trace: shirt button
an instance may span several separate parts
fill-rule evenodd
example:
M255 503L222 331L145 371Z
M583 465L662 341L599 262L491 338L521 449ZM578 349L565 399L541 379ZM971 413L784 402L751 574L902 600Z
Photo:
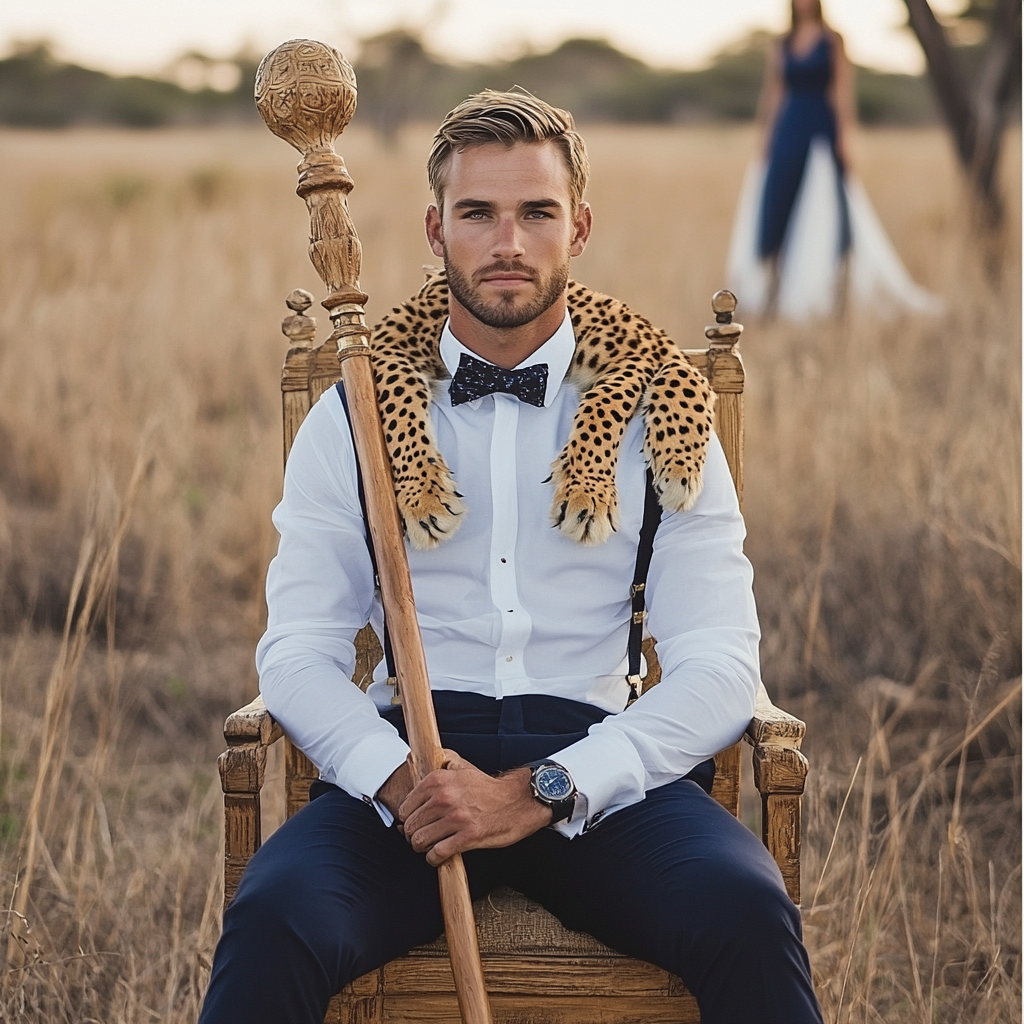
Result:
M506 657L506 662L510 663L514 660L512 655L510 655Z

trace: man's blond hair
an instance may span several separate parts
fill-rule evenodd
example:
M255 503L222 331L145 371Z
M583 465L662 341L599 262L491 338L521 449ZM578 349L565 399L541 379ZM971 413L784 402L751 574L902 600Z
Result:
M485 90L466 99L446 115L434 138L427 165L428 179L439 209L443 209L443 196L447 166L453 152L474 146L497 142L504 144L553 142L563 154L569 173L569 184L573 210L582 202L589 176L589 162L584 141L576 131L572 115L543 101L526 91L518 88L508 92Z

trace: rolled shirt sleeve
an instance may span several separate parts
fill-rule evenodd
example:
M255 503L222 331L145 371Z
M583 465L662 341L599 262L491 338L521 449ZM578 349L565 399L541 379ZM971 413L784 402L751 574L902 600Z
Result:
M355 635L368 622L374 602L374 582L358 497L356 462L343 406L330 391L310 411L297 434L287 463L282 500L272 516L281 538L278 553L269 566L267 581L268 627L255 653L260 689L268 709L292 741L309 757L325 780L369 802L410 751L393 726L381 717L372 701L351 681L355 666ZM386 824L391 817L378 806Z
M759 679L758 647L760 636L752 590L752 569L743 552L745 529L724 452L716 436L708 446L703 491L690 512L664 513L657 534L646 588L649 632L655 637L662 681L619 714L611 715L591 728L586 737L552 756L571 772L580 794L573 818L555 827L567 837L576 836L610 813L642 800L647 791L680 779L707 758L738 741L752 716Z

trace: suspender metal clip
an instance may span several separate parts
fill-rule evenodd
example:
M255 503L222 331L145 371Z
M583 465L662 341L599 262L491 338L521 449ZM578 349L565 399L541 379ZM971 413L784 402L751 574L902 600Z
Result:
M627 707L640 697L642 693L643 685L643 678L639 675L627 675L626 680L630 687L630 696L627 702Z
M392 696L390 701L391 705L401 705L402 703L401 695L399 689L397 677L392 676L387 678L386 685L394 688L394 693Z

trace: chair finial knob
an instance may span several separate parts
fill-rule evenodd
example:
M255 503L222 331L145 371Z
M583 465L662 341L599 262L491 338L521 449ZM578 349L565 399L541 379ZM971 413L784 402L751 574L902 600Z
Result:
M733 349L738 342L743 329L742 325L734 323L732 318L738 304L736 297L729 289L721 289L712 296L712 309L715 314L716 323L705 328L705 336L710 343L712 348L723 349Z
M737 309L737 300L735 295L729 289L721 289L714 294L712 298L712 309L716 316L717 323L727 323L731 322L732 313Z
M285 301L288 308L294 312L283 319L281 326L282 333L288 338L292 348L311 349L314 345L315 334L317 325L315 318L306 316L305 312L314 301L313 296L307 291L303 289L295 289L287 297Z
M313 302L314 298L311 293L303 289L294 289L287 297L285 301L287 306L296 313L303 314Z

